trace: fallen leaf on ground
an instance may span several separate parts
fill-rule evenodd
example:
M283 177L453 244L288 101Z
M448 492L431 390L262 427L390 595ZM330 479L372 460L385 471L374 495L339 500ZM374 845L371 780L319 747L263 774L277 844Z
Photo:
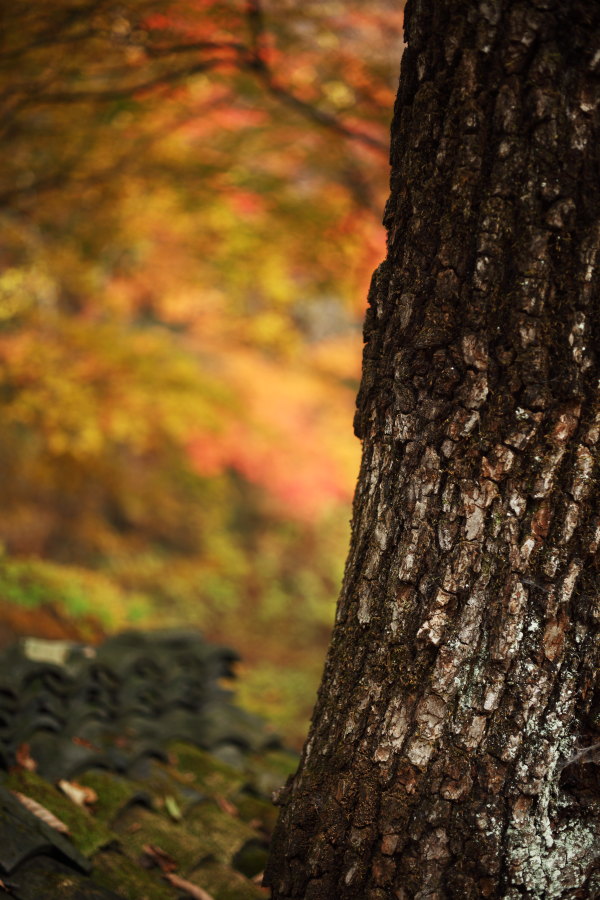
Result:
M196 775L192 772L177 772L177 780L188 783L197 781Z
M190 896L196 900L214 900L213 896L208 893L198 886L174 874L166 874L165 877L173 886L183 891L186 891Z
M214 798L218 805L221 810L226 813L230 815L235 817L239 815L239 812L236 806L233 804L222 795L216 794Z
M77 736L73 736L71 739L73 744L79 746L83 747L90 750L96 751L97 747L90 741L84 738Z
M152 862L154 864L159 867L164 874L168 875L177 868L177 862L164 851L160 848L151 844L145 844L142 849L144 853Z
M98 795L93 789L75 782L72 782L62 779L57 782L59 789L76 804L82 807L94 804L98 799Z
M35 772L37 768L37 764L30 754L30 747L28 743L22 743L17 750L15 756L17 767L22 768L28 771Z
M17 791L12 791L13 795L17 798L26 809L45 823L59 832L67 835L70 833L67 825L59 819L45 807L40 804L31 798Z
M174 797L169 795L164 798L164 804L167 812L172 819L176 822L182 820L182 814L178 804Z

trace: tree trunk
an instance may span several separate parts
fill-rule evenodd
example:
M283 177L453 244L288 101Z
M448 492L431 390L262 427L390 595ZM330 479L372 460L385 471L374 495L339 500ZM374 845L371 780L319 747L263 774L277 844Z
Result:
M393 126L391 196L387 207L388 257L374 274L365 329L364 367L356 420L364 454L354 507L352 541L333 637L310 733L298 773L279 799L282 809L267 875L275 900L404 900L408 898L590 898L600 896L600 796L592 746L600 741L599 625L600 465L600 312L598 269L600 246L600 5L594 0L409 0L406 10L407 42Z

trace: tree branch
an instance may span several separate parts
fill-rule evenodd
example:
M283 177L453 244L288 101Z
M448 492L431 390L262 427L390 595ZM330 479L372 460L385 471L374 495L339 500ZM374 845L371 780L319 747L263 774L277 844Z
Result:
M264 38L267 32L264 13L261 0L247 0L246 12L250 35L250 58L247 66L263 84L269 94L314 123L327 128L345 137L352 139L383 153L387 156L389 151L387 145L379 140L347 125L335 115L324 111L299 97L277 81L265 57L264 48Z
M216 59L204 60L160 75L138 84L119 89L65 91L42 94L34 99L40 103L66 103L88 101L98 101L103 102L131 98L154 88L180 81L195 74L215 68L220 65L237 64L233 59Z
M152 57L163 57L183 53L205 51L232 50L242 54L247 54L247 47L242 43L231 41L216 42L210 41L200 41L168 46L158 46L140 45L147 54Z
M324 111L301 99L274 80L271 74L268 70L264 72L257 72L267 91L281 102L315 123L334 131L343 136L361 143L386 155L388 154L388 148L385 143L345 124L344 122L334 115Z
M87 23L93 15L106 5L107 0L95 0L95 2L87 3L77 9L69 9L59 22L54 21L39 33L32 43L2 53L3 59L7 61L13 61L20 58L34 50L42 47L53 46L80 40L92 35L93 31L87 27L85 31L70 35L66 33L71 26L78 23L82 18Z
M30 104L63 104L87 102L101 103L134 98L156 88L180 82L194 75L221 67L230 66L249 73L258 80L269 95L309 121L351 140L356 141L387 156L388 149L385 143L343 122L337 115L323 110L298 96L275 77L266 57L265 39L267 31L261 0L247 0L246 11L249 33L249 45L234 41L215 42L211 41L186 42L169 46L142 46L150 58L161 58L190 53L227 53L232 55L208 57L154 76L136 84L104 89L54 90L40 84L21 85L12 89L25 95L17 106L17 111ZM55 176L48 176L26 190L43 190L56 185ZM63 40L65 36L64 26L69 27L80 18L78 14L63 20ZM24 191L17 188L6 192L0 199L5 200ZM95 7L101 7L106 0L96 0ZM42 32L41 39L50 38L49 32Z

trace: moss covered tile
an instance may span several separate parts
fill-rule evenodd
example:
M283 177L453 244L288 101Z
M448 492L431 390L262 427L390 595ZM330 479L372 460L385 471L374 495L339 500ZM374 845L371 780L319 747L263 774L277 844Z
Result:
M158 848L174 860L179 871L189 871L202 860L214 852L215 844L210 835L203 836L192 832L182 823L175 823L167 817L141 806L129 808L119 815L114 824L114 829L118 833L123 851L136 862L144 856L144 846L149 845Z
M175 770L179 779L191 774L195 779L187 782L198 790L227 797L232 797L238 792L247 780L246 775L216 759L207 752L191 745L179 741L169 745L169 754L174 763L168 769L173 774Z
M196 805L187 815L185 821L186 829L200 838L210 855L217 861L230 864L235 854L249 841L258 837L257 832L240 818L226 813L215 802L208 801Z
M91 856L99 849L115 840L115 834L88 810L79 806L57 788L34 773L22 769L13 771L8 775L4 783L8 789L20 792L45 807L68 827L71 840L84 856Z
M187 879L207 891L216 900L264 900L269 896L269 892L255 884L239 873L221 864L215 863L208 863L197 868Z
M100 770L91 770L82 774L78 779L79 783L94 790L97 796L97 801L93 804L94 815L98 821L102 822L109 826L121 810L133 803L152 805L152 796L138 783L113 773Z
M174 900L181 896L181 892L170 886L158 868L148 869L144 868L139 861L133 860L121 850L111 848L97 854L94 859L93 878L96 883L117 892L127 900Z

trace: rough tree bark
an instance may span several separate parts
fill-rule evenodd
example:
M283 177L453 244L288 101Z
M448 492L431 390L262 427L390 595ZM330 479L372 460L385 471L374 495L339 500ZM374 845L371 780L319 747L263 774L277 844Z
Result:
M298 773L279 798L283 807L266 876L276 900L379 900L411 898L590 898L600 896L600 803L592 745L600 741L599 625L600 465L600 300L600 3L590 0L411 0L406 7L406 46L392 131L392 191L387 208L388 256L373 277L365 330L364 370L355 422L364 454L355 500L351 547L324 679Z

